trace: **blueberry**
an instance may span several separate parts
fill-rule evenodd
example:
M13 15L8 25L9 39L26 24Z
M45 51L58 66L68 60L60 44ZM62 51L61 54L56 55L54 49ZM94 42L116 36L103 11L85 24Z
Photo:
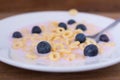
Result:
M76 23L76 21L72 19L70 19L67 23L70 25Z
M98 53L98 49L96 45L92 44L91 44L87 46L86 46L84 50L84 55L87 56L92 57L97 55Z
M64 23L62 22L58 24L58 26L65 29L66 31L67 29L67 25Z
M38 43L37 48L37 52L41 54L45 54L50 52L51 50L51 46L48 42L44 41L42 41Z
M21 33L17 31L13 33L12 37L15 38L22 38L23 37Z
M88 30L87 29L85 25L83 24L78 24L76 27L76 29L80 29L84 31Z
M42 32L39 26L34 26L32 29L32 33L40 34Z
M84 34L80 33L76 35L75 40L76 41L80 41L78 42L82 43L86 41L86 36Z
M107 35L106 34L102 34L99 39L101 40L99 41L108 42L109 42L109 39Z

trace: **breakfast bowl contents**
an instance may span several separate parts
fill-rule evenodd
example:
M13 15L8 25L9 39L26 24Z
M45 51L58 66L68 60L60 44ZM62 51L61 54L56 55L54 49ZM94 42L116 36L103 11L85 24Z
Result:
M16 55L22 55L25 59L30 60L34 63L40 63L42 60L42 64L51 65L52 62L52 65L68 65L66 66L72 65L69 63L74 63L75 61L77 65L78 64L81 62L86 60L86 58L100 56L106 52L109 50L107 49L112 49L115 45L113 40L110 38L112 38L110 34L108 33L102 34L99 38L99 42L97 42L93 39L86 36L90 35L95 34L95 30L99 30L97 27L93 26L89 26L90 23L85 23L79 22L73 19L70 19L66 21L57 22L59 21L50 21L52 22L43 23L43 25L39 24L38 24L34 26L27 27L23 27L23 28L13 32L11 35L12 35L11 40L12 38L12 42L11 44L13 49L18 51L18 54ZM14 58L14 54L12 57ZM47 63L45 62L43 61L47 61ZM22 53L19 53L20 52Z
M45 12L39 12L24 14L16 16L11 17L1 20L0 25L0 31L1 29L0 35L1 39L0 40L0 60L5 63L18 67L26 69L39 71L58 72L69 72L84 71L93 70L110 66L119 62L120 61L120 57L119 48L120 40L118 34L120 29L119 24L117 25L112 29L103 33L98 37L98 41L97 41L93 38L88 37L99 32L115 21L116 20L108 18L101 16L99 16L91 14L78 12L77 10L73 9L68 12L67 11Z

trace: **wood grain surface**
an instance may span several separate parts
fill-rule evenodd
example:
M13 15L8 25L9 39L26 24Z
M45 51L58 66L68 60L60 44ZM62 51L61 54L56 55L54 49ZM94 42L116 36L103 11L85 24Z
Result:
M120 10L120 0L0 0L0 12L27 12L34 11L49 10L69 10L67 9L75 8L81 11L92 11L96 12L94 11L114 12L119 12Z
M98 70L91 71L87 72L83 72L71 73L53 73L39 72L31 71L18 68L11 66L8 65L1 62L0 63L0 80L120 80L120 64L117 64L113 66L106 68ZM106 16L117 19L118 18L120 17L120 13L97 13L95 14L100 14ZM0 19L13 15L17 14L19 13L0 13Z

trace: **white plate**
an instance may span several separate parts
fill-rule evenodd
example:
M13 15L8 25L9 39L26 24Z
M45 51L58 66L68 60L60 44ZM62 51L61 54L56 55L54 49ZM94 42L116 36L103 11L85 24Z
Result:
M9 57L10 53L9 49L10 45L9 43L10 41L10 36L11 32L12 32L18 29L19 28L33 24L41 22L52 21L65 21L70 19L74 19L79 21L84 20L87 22L94 24L98 27L103 28L105 27L114 21L114 19L109 18L101 16L85 13L81 13L81 11L78 15L74 16L70 16L68 12L62 11L55 11L51 12L38 12L23 14L6 18L1 20L0 23L0 56L0 61L10 65L15 66L21 68L32 70L39 71L56 72L72 72L85 71L98 69L110 66L115 64L119 62L120 62L120 53L119 49L120 45L120 40L119 36L120 24L119 24L109 32L113 35L116 45L112 52L111 53L113 54L103 57L102 57L97 61L93 61L92 63L88 63L83 65L71 66L67 67L55 66L50 66L40 65L28 64L21 62L23 61L19 62L14 60Z

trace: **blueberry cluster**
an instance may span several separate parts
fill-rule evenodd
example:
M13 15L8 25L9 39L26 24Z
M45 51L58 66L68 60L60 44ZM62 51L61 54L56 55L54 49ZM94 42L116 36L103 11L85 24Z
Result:
M96 56L98 53L98 49L96 45L92 44L88 45L87 45L84 50L84 55L86 56L93 57L91 56ZM76 35L75 40L75 41L79 41L80 43L84 43L86 40L86 36L84 34L80 33Z
M51 45L46 41L43 41L39 42L36 48L38 53L41 54L45 54L50 52L51 50ZM89 44L91 45L87 45L84 50L85 51L83 51L85 56L90 56L88 57L96 56L97 55L99 51L98 52L98 47L96 45L92 44ZM67 24L63 22L60 22L58 25L58 27L64 28L66 31L68 29L67 25L72 25L76 23L76 21L72 19L71 19L69 20L68 20ZM86 36L82 33L78 33L75 37L75 41L79 41L80 43L84 43L86 40ZM34 26L31 31L32 34L38 34L42 33L42 31L40 27L38 26ZM99 38L99 40L105 42L109 42L109 39L107 35L106 34L102 34ZM22 38L23 37L22 33L21 33L18 31L17 31L13 33L12 37L15 38ZM87 27L83 24L78 24L75 29L81 29L82 31L86 31L87 29Z
M32 29L31 33L34 34L40 34L42 32L39 26L34 26ZM15 38L22 38L23 36L21 32L17 31L13 33L12 37Z
M67 29L67 24L69 25L75 24L77 22L75 20L71 19L70 20L69 19L66 25L66 23L62 22L59 23L58 26L65 29L66 31ZM83 24L78 24L76 27L76 29L81 29L82 31L86 31L87 29L85 25Z
M93 57L91 56L96 56L98 53L99 52L97 46L93 44L89 44L91 45L87 45L84 50L84 55L86 56ZM84 43L86 40L86 36L84 34L80 33L76 35L75 40L75 41L79 41L80 43ZM106 34L102 34L99 39L99 40L104 42L108 42L109 40L108 36Z
M40 41L42 42L38 43L37 48L37 52L41 54L49 53L51 50L51 45L46 41ZM40 34L42 31L40 27L38 26L34 26L31 31L32 34ZM18 38L22 38L23 36L21 32L17 31L13 33L12 37L18 39Z

